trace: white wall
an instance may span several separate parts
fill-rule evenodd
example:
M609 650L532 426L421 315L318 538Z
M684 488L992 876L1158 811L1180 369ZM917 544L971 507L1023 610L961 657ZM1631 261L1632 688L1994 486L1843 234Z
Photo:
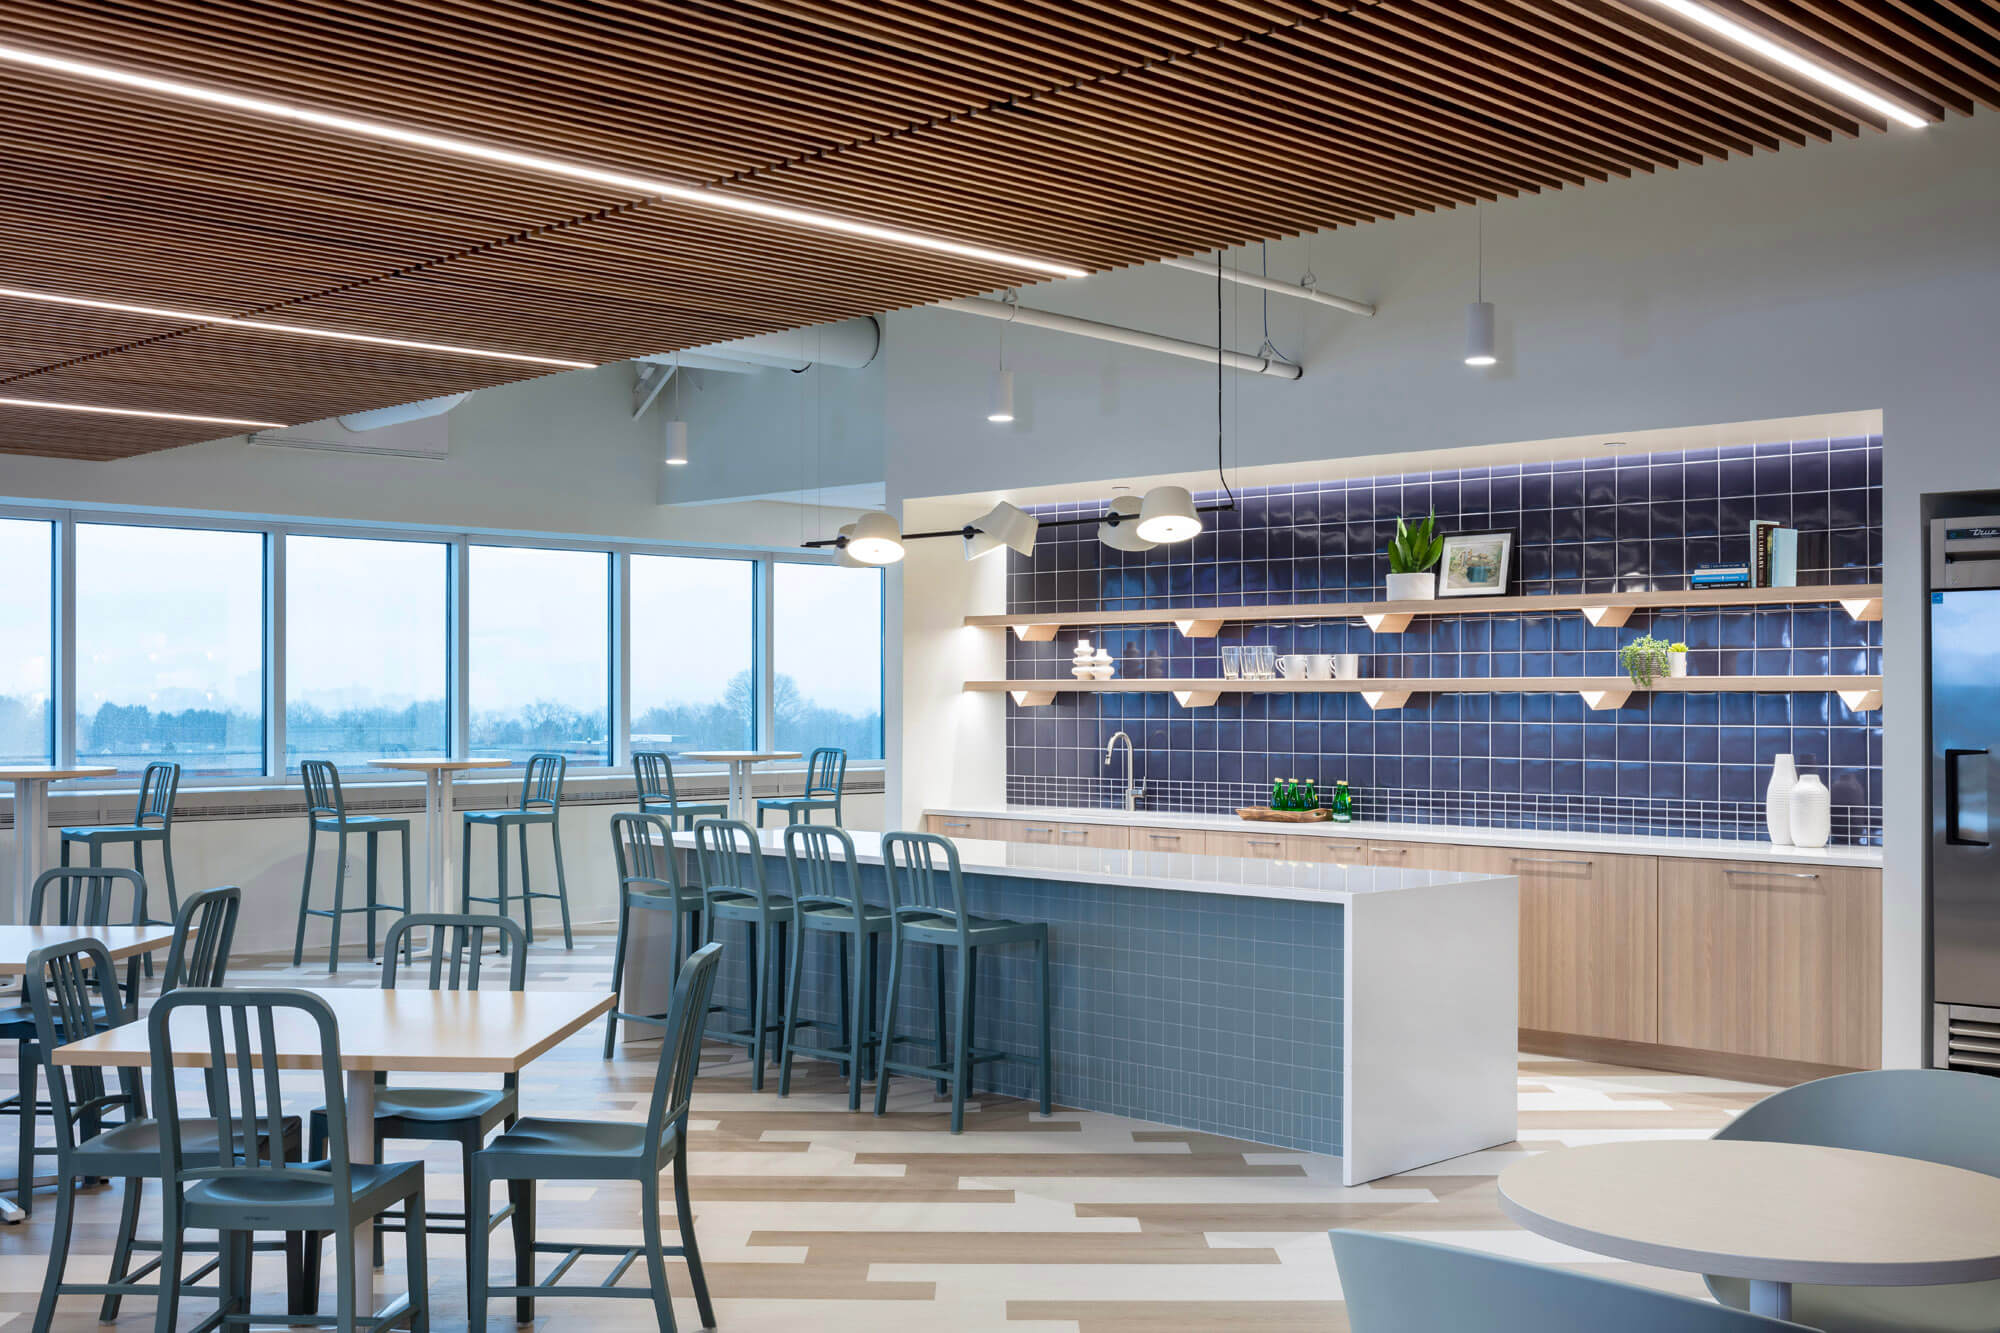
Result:
M1273 338L1307 366L1297 383L1232 375L1225 386L1231 460L1248 466L1844 411L1881 410L1886 436L1885 768L1884 1050L1890 1064L1916 1064L1922 1047L1925 956L1921 864L1924 834L1921 497L1928 492L2000 486L2000 386L1994 368L2000 289L2000 117L1988 115L1912 132L1811 147L1505 202L1486 208L1486 295L1499 305L1502 365L1484 373L1462 366L1464 304L1472 298L1473 218L1463 210L1332 233L1311 242L1310 263L1326 289L1379 302L1381 314L1366 320L1279 298L1269 308ZM927 309L887 319L886 458L892 500L1173 472L1202 467L1214 454L1214 373L1198 364L1017 327L1008 337L1019 415L1011 429L987 426L979 409L992 362L993 323ZM1024 303L1197 340L1213 340L1213 286L1197 275L1153 268L1027 289ZM948 719L914 693L902 703L904 747L941 745ZM1233 345L1250 351L1262 337L1254 294L1231 287ZM1304 240L1272 245L1271 273L1295 279L1309 263ZM906 672L927 673L921 645L933 628L911 622ZM950 793L914 788L892 793L891 809L917 809Z

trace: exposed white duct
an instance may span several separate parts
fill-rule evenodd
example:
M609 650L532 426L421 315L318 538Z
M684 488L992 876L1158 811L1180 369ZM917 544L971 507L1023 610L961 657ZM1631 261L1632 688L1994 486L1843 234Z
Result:
M1216 347L1086 319L1027 308L1013 303L985 298L955 298L938 303L937 308L1139 348L1213 364L1219 356ZM1225 350L1220 354L1224 366L1242 372L1295 380L1303 374L1300 366L1285 361Z
M1225 280L1288 297L1310 301L1364 317L1376 314L1376 305L1320 291L1298 284L1231 269L1225 266L1220 273ZM1211 279L1216 276L1216 265L1211 261L1171 258L1163 261L1164 266L1202 275Z
M396 406L340 415L336 419L341 426L352 432L361 433L441 415L454 409L472 396L470 391L421 400Z
M703 346L683 352L648 355L638 360L658 364L678 363L691 369L718 369L750 374L763 369L801 371L815 364L853 370L868 365L880 349L880 326L873 317L861 317Z

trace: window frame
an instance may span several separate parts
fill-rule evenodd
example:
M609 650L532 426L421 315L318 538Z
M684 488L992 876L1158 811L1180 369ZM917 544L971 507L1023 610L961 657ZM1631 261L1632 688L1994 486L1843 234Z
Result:
M470 548L479 545L588 552L609 556L606 684L610 747L606 763L571 765L577 778L604 777L628 768L631 760L631 556L640 555L739 560L752 564L751 623L755 745L769 749L772 728L774 571L778 564L833 564L830 554L769 547L566 536L493 529L279 517L211 511L68 505L10 498L0 502L0 516L50 522L54 525L53 761L59 766L76 763L76 532L79 525L97 523L251 533L262 536L265 610L263 648L264 756L262 772L202 777L201 787L265 788L290 785L285 756L287 590L284 539L299 536L444 544L446 551L446 634L448 747L452 757L465 757L470 733L469 692ZM71 783L75 790L129 790L133 774ZM388 770L368 770L370 784L421 784L422 777ZM520 766L491 770L492 777L517 776ZM882 768L883 760L851 764L856 771Z

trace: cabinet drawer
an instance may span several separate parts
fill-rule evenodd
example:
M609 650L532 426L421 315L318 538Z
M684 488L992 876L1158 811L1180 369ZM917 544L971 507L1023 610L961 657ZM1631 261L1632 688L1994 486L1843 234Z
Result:
M1211 834L1203 830L1180 828L1137 827L1129 830L1131 851L1197 854L1206 854Z
M1460 849L1452 845L1381 840L1369 840L1367 865L1411 869L1450 871L1460 868Z
M1324 864L1363 865L1369 864L1368 854L1369 848L1365 840L1322 835L1294 834L1287 838L1289 859Z
M1043 844L1124 850L1130 846L1130 830L1122 826L1051 821L1010 819L994 819L987 821L985 836L999 840Z
M1285 860L1294 859L1288 845L1293 840L1279 832L1255 832L1246 831L1209 831L1206 835L1208 854L1268 860Z
M952 839L986 839L994 836L990 821L978 818L929 814L926 818L926 831Z
M1659 886L1655 858L1496 848L1460 848L1459 870L1516 876L1520 887L1520 1027L1533 1030L1652 1043L1663 1041L1659 1020Z
M1843 867L1663 858L1660 863L1661 1043L1851 1068L1875 1068L1880 1058L1880 872Z

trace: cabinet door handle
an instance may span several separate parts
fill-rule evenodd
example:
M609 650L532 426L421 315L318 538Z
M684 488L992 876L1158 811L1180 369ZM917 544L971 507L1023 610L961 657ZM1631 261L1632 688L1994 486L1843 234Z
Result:
M1725 875L1731 877L1766 878L1776 878L1806 880L1816 880L1821 877L1817 872L1790 872L1773 870L1749 869L1734 867L1724 867Z
M1087 838L1090 834L1085 830L1062 830L1059 834L1060 837L1066 839L1077 838L1075 839Z
M1582 858L1562 858L1518 857L1511 858L1511 864L1523 864L1590 867L1594 864L1593 860Z
M1147 833L1150 840L1157 841L1167 841L1177 843L1182 840L1182 835L1162 833Z
M1057 831L1051 827L1029 826L1024 825L1021 830L1026 833L1037 834L1052 834Z
M1246 838L1246 844L1252 846L1282 846L1282 840L1275 838Z
M956 821L948 820L939 821L943 827L950 828L968 828L972 826L971 821L960 820Z
M1403 856L1408 854L1409 848L1389 848L1377 847L1372 850L1377 854Z

